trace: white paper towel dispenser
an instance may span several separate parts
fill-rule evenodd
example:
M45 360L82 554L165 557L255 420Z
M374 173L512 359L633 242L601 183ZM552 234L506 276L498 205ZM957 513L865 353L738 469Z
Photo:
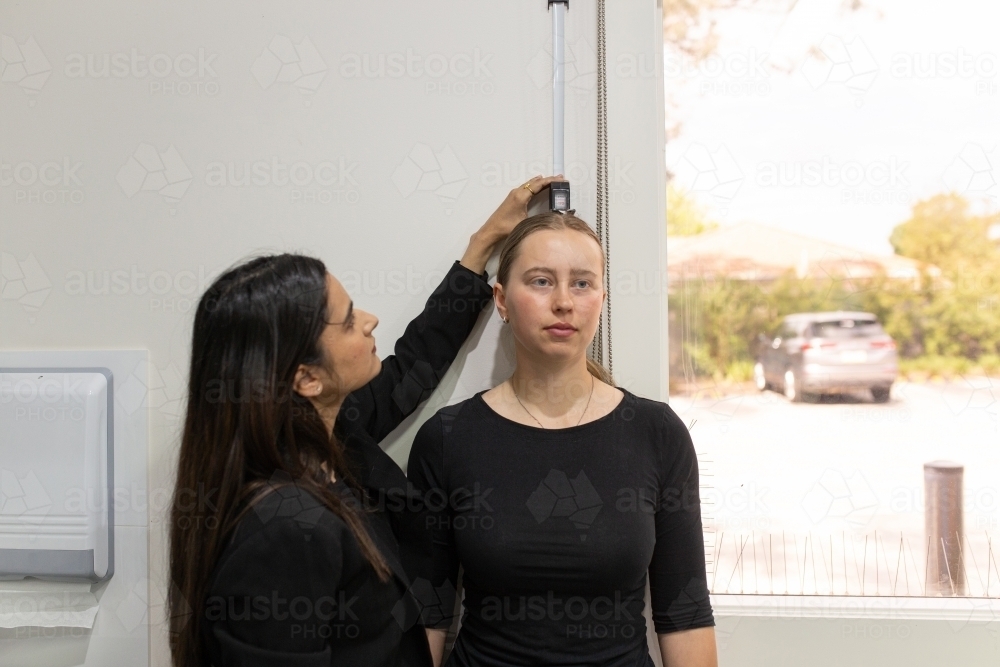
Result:
M58 581L103 581L112 576L114 568L113 465L113 377L108 368L0 368L0 580L10 580L30 577Z

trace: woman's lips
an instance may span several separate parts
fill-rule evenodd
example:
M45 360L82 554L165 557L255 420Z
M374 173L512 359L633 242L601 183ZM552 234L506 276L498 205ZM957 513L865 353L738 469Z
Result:
M566 338L572 335L576 330L570 327L547 327L546 330L550 332L555 336L561 338Z

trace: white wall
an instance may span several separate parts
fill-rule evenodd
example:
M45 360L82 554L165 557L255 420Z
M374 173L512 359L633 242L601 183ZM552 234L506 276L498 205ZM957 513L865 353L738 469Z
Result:
M92 641L84 648L64 637L22 639L4 660L67 664L169 664L162 605L167 571L164 514L175 464L193 305L215 273L253 252L296 250L320 256L345 284L358 305L382 318L376 333L385 354L474 231L507 191L533 173L547 171L550 158L549 21L544 0L405 2L348 0L136 3L4 3L0 8L5 72L0 83L0 350L148 349L149 562L141 545L118 555L118 582L129 580L127 615L103 605L97 628L111 628L115 649ZM665 266L660 10L654 0L608 2L610 126L614 368L620 383L639 394L666 400L666 306L659 278ZM996 664L996 624L906 620L774 619L718 615L722 665ZM567 166L579 215L593 221L595 130L595 2L573 0L568 18ZM388 438L389 451L401 461L418 424L435 410L501 381L511 370L496 314L489 313L429 404ZM294 184L234 185L218 172L256 162L322 167L320 177ZM439 192L416 190L410 163L424 149L454 155ZM176 156L164 175L163 191L137 191L142 175L129 158L148 149ZM308 39L314 49L304 63L305 76L279 77L268 45L280 53ZM421 58L400 76L367 76L362 67L392 53ZM378 288L379 275L394 271L415 279L415 287L395 294ZM125 66L103 78L87 70L88 57L100 69L105 55ZM146 591L133 587L149 571Z
M135 633L149 633L149 664L169 664L163 609L167 567L165 514L175 465L193 307L204 286L224 268L256 251L300 251L321 257L361 307L382 318L376 335L385 354L476 229L509 189L550 166L549 18L544 0L409 2L380 0L366 3L315 0L306 2L6 3L0 7L5 73L0 88L0 251L3 259L0 307L0 350L143 349L149 352L149 612ZM615 374L634 393L666 399L665 301L657 291L665 257L663 233L663 131L659 7L651 0L608 3L609 63L627 66L610 83L612 275L641 277L649 289L612 292ZM567 20L568 57L566 162L578 214L593 221L595 142L595 1L573 1ZM391 455L403 460L415 429L434 410L501 381L512 369L498 341L499 319L491 310L431 402L388 439ZM239 185L229 179L256 162L294 167L294 181ZM418 190L418 163L429 150L443 165L441 190ZM378 287L380 275L395 271L415 282L398 294ZM364 72L366 56L370 67L381 57L403 57L403 72ZM108 664L93 646L68 664ZM118 561L123 572L146 561L138 549ZM128 665L146 664L141 649L129 648ZM295 68L292 44L303 48L299 70ZM35 648L21 644L20 655L28 662Z

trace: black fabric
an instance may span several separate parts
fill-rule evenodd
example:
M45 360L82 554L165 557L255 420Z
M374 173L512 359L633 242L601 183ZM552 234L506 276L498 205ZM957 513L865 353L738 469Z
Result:
M419 610L403 562L408 553L426 550L423 509L405 501L414 492L402 471L377 444L424 401L438 384L493 295L485 273L477 275L456 261L428 300L422 312L409 323L391 355L382 361L379 376L344 399L334 430L345 450L352 476L364 490L364 503L339 479L333 487L363 512L366 528L394 574L387 582L380 582L345 523L308 492L294 485L282 487L264 498L243 518L215 567L205 609L204 640L211 660L217 667L269 665L343 665L429 667L431 660L423 628L417 624Z
M643 611L647 572L651 589L651 612L657 634L715 625L707 587L696 454L687 428L667 403L641 398L624 389L624 396L612 412L596 420L569 428L549 429L524 425L499 415L481 398L483 393L438 411L418 432L409 458L408 473L432 511L425 519L433 542L432 556L420 565L422 618L429 627L445 628L451 624L460 565L463 571L464 608L460 630L447 666L571 665L638 666L649 660Z

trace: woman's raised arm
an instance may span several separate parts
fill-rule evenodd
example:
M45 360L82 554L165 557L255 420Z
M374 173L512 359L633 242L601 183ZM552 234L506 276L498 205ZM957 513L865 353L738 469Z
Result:
M492 290L484 274L475 274L456 260L444 278L428 299L421 313L408 324L403 334L395 343L394 354L382 360L380 373L368 383L345 398L337 417L338 424L351 430L361 428L377 442L381 441L423 402L430 396L453 361L462 345L474 327L481 311L491 302Z
M338 413L337 422L343 426L364 429L377 443L386 437L433 392L474 327L480 313L491 302L493 291L487 280L484 268L496 245L504 240L516 224L526 217L529 200L559 177L537 177L511 191L482 227L473 234L461 260L454 262L448 273L429 298L422 312L410 322L395 345L394 354L383 359L380 373L367 384L346 397Z

